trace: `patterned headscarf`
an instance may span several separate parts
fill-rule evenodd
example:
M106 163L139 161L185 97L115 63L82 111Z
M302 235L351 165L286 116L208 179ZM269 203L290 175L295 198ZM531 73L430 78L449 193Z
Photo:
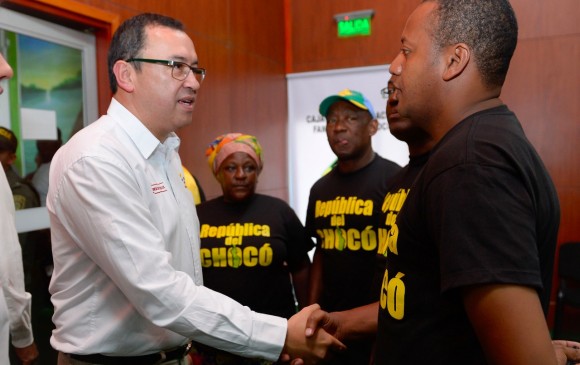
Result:
M262 160L262 149L258 141L255 136L239 133L229 133L216 137L215 139L208 147L205 153L208 160L208 164L214 175L216 175L221 163L230 155L237 152L243 152L248 154L256 163L261 171L263 163Z

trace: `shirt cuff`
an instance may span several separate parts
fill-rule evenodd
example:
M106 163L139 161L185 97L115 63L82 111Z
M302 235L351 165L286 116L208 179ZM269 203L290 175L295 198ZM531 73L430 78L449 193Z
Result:
M253 312L253 324L251 340L249 348L255 350L254 356L271 361L277 361L281 353L284 346L287 332L288 321L284 318L269 315L261 313Z

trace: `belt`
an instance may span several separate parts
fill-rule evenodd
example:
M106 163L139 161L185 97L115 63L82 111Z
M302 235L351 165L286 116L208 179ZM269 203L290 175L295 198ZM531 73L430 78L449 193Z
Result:
M185 345L174 349L146 355L136 356L108 356L100 354L90 354L86 355L70 354L68 355L73 359L88 363L104 365L126 365L130 364L151 365L160 364L164 362L181 359L187 355L191 348L191 342Z

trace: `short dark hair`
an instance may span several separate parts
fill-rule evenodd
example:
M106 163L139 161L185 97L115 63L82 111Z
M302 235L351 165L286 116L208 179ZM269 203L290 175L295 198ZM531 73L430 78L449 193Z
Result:
M433 37L436 47L442 48L457 43L466 43L473 52L475 62L486 85L491 87L503 85L509 66L510 61L516 48L518 33L518 26L514 11L508 0L422 0L426 2L433 1L438 5L433 14L434 18Z
M112 93L115 94L118 87L115 75L114 76L113 67L116 61L121 60L126 60L132 58L137 58L145 45L146 37L145 29L149 26L162 26L181 31L185 31L183 23L176 19L163 15L151 13L142 13L124 21L115 32L112 38L108 54L108 66L109 80ZM140 65L136 62L135 68L140 71Z

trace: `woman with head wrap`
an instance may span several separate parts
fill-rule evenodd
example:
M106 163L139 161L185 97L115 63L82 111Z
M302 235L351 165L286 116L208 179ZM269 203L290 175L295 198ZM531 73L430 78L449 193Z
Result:
M210 144L206 152L210 168L222 188L223 195L203 203L197 207L201 230L201 256L205 286L225 294L256 311L288 318L296 312L296 299L299 307L306 306L310 260L307 253L314 245L295 213L285 202L277 198L255 193L259 175L263 169L262 148L254 136L237 133L229 133L218 137ZM200 364L264 364L263 360L244 359L213 349L198 345L192 355Z

